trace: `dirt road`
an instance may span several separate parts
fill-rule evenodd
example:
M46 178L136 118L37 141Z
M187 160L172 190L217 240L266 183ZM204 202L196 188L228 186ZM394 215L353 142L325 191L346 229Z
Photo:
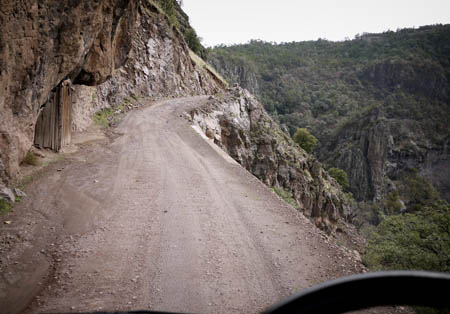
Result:
M9 313L22 310L34 294L38 294L26 311L30 313L144 309L206 313L254 313L304 288L325 280L360 271L360 266L335 245L326 241L326 236L295 210L284 203L273 192L245 170L222 156L194 131L180 115L185 110L206 101L203 96L161 102L129 113L114 131L115 135L108 143L87 145L81 151L50 167L45 174L27 187L28 197L9 218L14 222L11 226L2 226L2 269L4 282L0 283L0 300Z

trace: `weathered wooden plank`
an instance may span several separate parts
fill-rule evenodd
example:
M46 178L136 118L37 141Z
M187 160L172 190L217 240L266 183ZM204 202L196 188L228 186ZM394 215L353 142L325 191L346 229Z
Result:
M62 103L62 139L61 144L62 146L69 145L71 141L71 130L72 118L71 120L72 112L72 98L70 86L66 85L62 87L62 94L63 98Z
M44 130L43 125L44 127L43 120L43 114L41 113L38 118L35 128L35 138L34 142L36 146L41 147L43 147L44 134Z
M72 108L72 94L70 86L68 83L61 83L51 94L47 103L38 118L35 128L35 137L34 141L35 145L44 148L49 148L57 152L64 146L70 144L71 140Z

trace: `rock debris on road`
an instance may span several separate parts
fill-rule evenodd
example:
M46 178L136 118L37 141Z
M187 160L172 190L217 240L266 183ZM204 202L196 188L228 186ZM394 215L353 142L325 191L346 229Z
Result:
M15 242L15 246L42 248L42 253L9 247L10 260L23 260L29 252L27 261L34 264L33 271L25 261L21 270L13 265L3 265L3 270L18 275L13 284L0 286L9 293L9 309L19 309L10 303L32 292L22 291L18 285L28 275L32 287L35 282L38 294L26 312L65 312L144 309L204 313L253 313L258 312L302 289L326 280L361 271L362 267L298 212L279 199L273 192L240 166L226 160L192 129L180 114L207 101L206 96L163 101L129 113L114 130L115 135L109 143L90 145L54 167L59 170L35 180L27 190L28 196L22 207L31 213L22 217L23 223L27 223L29 237ZM47 274L45 280L38 275Z

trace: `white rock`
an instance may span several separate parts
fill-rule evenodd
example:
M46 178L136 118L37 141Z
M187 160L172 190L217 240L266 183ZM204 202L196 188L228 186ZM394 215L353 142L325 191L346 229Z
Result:
M0 187L0 199L3 199L12 203L14 203L15 202L15 198L14 194L12 190L6 187Z
M25 197L27 196L26 193L21 190L17 188L14 188L14 192L17 197Z

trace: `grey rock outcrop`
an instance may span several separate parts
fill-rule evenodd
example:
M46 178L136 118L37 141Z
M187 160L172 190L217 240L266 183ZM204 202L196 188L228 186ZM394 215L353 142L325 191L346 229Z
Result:
M12 190L4 186L1 186L0 184L0 199L6 200L8 202L13 203L15 202L15 198L14 194Z
M256 72L256 66L252 64L248 59L242 59L238 58L235 63L230 63L227 59L216 56L210 60L213 67L220 70L221 74L232 84L236 83L248 90L253 94L257 95L261 92Z
M335 180L331 178L318 161L293 142L268 115L260 103L249 92L238 87L211 98L207 105L201 108L193 110L190 114L191 121L202 129L206 136L212 139L240 164L252 173L267 185L273 187L280 187L291 192L302 212L313 220L318 227L331 232L335 230L337 222L349 214L349 210L343 200L343 194Z
M331 164L343 169L347 172L352 187L351 191L357 200L380 200L393 189L393 182L406 169L418 169L420 175L424 177L437 188L444 199L450 200L450 183L448 179L450 175L450 143L448 139L433 143L431 135L425 133L425 129L421 122L412 119L389 117L382 107L374 107L362 116L354 119L342 127L335 135L329 146L322 147L318 153L327 164Z
M81 85L74 85L73 123L71 128L75 131L81 131L87 128L92 122L92 117L95 112L103 108L116 107L131 101L138 103L140 99L153 100L169 97L178 97L213 94L225 87L214 75L195 63L190 51L180 32L171 26L165 15L160 12L151 2L144 1L139 4L135 29L132 39L132 48L124 66L115 71L108 81L96 87Z
M386 165L389 148L389 141L390 127L379 108L375 108L365 117L354 121L355 125L348 125L342 128L340 133L334 137L335 141L331 142L330 146L322 148L319 153L328 164L333 164L347 172L352 187L352 192L357 199L379 199L386 194Z
M21 198L26 197L26 193L21 190L18 188L14 188L14 195L15 193L16 197L20 197Z
M110 80L98 87L98 101L105 101L112 105L120 104L125 97L134 97L150 99L158 99L166 97L178 97L196 95L214 94L221 89L220 83L209 73L194 62L190 55L189 48L185 42L182 34L169 24L167 17L159 13L156 7L148 2L143 2L139 8L136 31L133 37L133 48L125 65L115 73Z
M445 76L446 70L442 65L425 60L405 60L401 58L391 58L379 61L364 68L359 75L361 80L365 83L370 84L386 92L392 92L399 89L403 90L417 96L421 96L429 98L437 98L444 101L448 100L450 96L450 87L448 83L448 78Z

